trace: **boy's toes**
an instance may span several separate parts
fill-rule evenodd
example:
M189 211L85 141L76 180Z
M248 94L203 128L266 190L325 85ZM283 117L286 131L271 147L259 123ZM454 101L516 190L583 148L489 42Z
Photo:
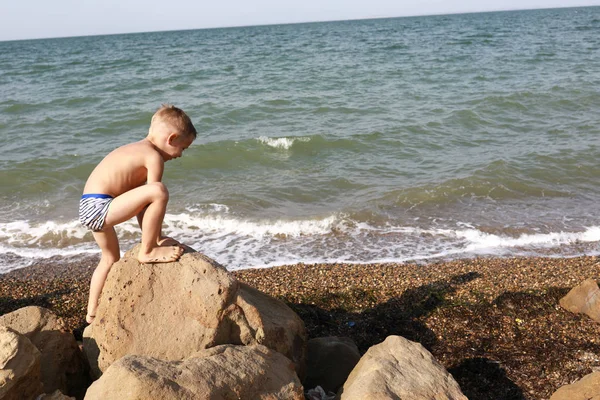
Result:
M148 254L138 254L138 260L142 263L158 263L171 262L175 261L179 259L183 252L182 248L178 246L172 246L166 247L160 246L155 248Z
M171 257L170 257L172 261L179 259L183 252L183 250L181 247L177 246L172 246L171 248L172 250Z
M95 315L93 315L87 314L86 317L86 321L89 325L90 324L95 320Z

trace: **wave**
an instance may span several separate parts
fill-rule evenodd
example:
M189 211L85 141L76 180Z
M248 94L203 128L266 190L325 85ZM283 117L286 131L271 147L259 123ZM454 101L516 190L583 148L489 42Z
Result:
M69 107L74 108L80 106L88 106L100 103L102 99L97 96L72 96L74 97L56 98L50 100L37 103L22 103L14 101L7 101L0 105L6 104L6 107L2 111L9 114L24 114L43 110L52 109L55 107ZM76 81L78 85L83 81ZM64 83L68 85L72 83ZM47 118L44 122L48 122Z
M592 226L581 232L554 232L542 234L523 234L517 237L510 237L486 233L473 229L456 231L452 234L459 238L463 238L467 240L469 244L463 249L467 252L489 249L523 247L539 246L542 247L554 247L562 245L568 245L580 243L600 242L600 226Z
M597 93L582 91L580 87L573 87L561 84L546 88L541 88L535 91L529 90L522 90L501 94L495 93L491 94L479 95L462 103L464 110L471 110L474 114L471 118L483 118L484 116L493 121L518 119L521 123L527 121L538 124L542 130L548 122L547 117L550 113L568 114L581 111L588 104L597 98ZM539 53L530 62L547 62L547 59L552 58L553 53ZM582 113L578 115L569 115L570 118L578 118L587 114Z
M270 106L290 106L294 104L294 102L290 100L284 99L272 99L270 100L265 100L264 103Z
M292 147L295 142L308 142L312 139L309 137L295 137L289 138L285 137L279 138L271 138L264 136L262 136L255 140L257 140L262 143L268 146L275 148L288 150Z
M241 235L251 237L295 237L326 234L331 232L337 220L334 215L320 219L282 220L258 220L238 218L229 215L229 206L219 204L210 204L205 206L190 208L191 213L171 214L166 214L163 225L165 233L177 237L184 236L212 234L235 235ZM37 248L50 247L63 248L87 242L93 241L92 234L76 220L64 222L48 221L44 223L36 224L26 220L22 220L6 223L0 223L0 244L7 245L14 249L23 248ZM128 237L138 239L140 229L134 219L117 226L118 231Z
M597 244L600 240L600 226L590 226L578 231L539 232L520 232L502 231L491 233L465 223L450 227L443 227L394 224L389 221L377 224L367 221L357 221L351 215L335 214L318 218L290 219L251 219L234 215L227 206L219 204L205 204L180 214L166 214L163 232L214 258L231 269L278 265L301 262L398 262L489 255L495 256L546 255L549 249L565 256L600 253ZM0 272L15 268L14 254L20 257L21 266L27 265L32 259L94 253L98 251L91 234L75 221L60 222L51 221L41 224L33 224L28 221L17 221L0 225ZM127 250L141 239L138 224L131 220L117 227L122 250ZM5 260L12 260L9 266Z
M467 172L463 177L450 179L440 182L408 188L390 191L379 199L379 203L387 204L391 203L402 206L413 206L419 204L449 204L464 198L481 198L494 201L516 199L551 197L569 197L573 195L569 192L561 190L554 184L555 175L548 174L546 183L539 176L535 177L527 170L522 170L504 160L495 160L484 167L476 170Z
M189 154L193 155L187 159L193 162L196 168L223 168L228 170L232 168L247 168L247 164L269 162L274 154L273 149L286 151L286 157L293 154L308 155L312 156L316 153L333 150L351 150L357 152L371 146L369 138L365 134L365 139L358 137L349 139L345 138L329 137L318 134L305 136L271 137L263 136L238 140L222 140L204 143L199 145L193 146ZM278 161L282 153L280 151L275 157ZM236 160L235 165L230 160Z
M483 231L465 223L459 223L463 229L423 228L408 226L392 226L386 225L379 227L373 226L367 223L361 223L356 225L356 231L367 231L383 235L396 234L406 234L418 236L423 236L453 238L464 240L465 247L462 250L471 251L485 249L514 247L531 246L551 246L567 244L594 242L600 241L600 226L591 226L582 231L576 232L523 233L517 236L513 236L506 234L496 234Z
M363 107L365 108L341 107L321 106L312 110L312 113L317 114L334 114L357 115L364 115L381 113L383 110L383 108L377 107Z
M35 103L37 104L26 103L12 102L12 104L8 104L2 111L6 113L13 114L20 114L32 112L42 110L47 107L48 103Z
M89 80L85 79L72 79L65 82L64 85L69 86L74 86L85 85L89 83Z
M383 48L384 51L395 50L405 50L409 49L409 46L405 44L399 44L398 43L394 44L388 45L384 47Z
M205 234L208 233L212 234L241 235L249 237L294 237L320 235L331 233L336 223L336 216L331 216L321 219L281 220L255 220L243 219L221 215L203 216L194 218L186 214L179 214L165 216L165 231L176 232L185 235L188 227L193 226Z
M62 248L87 241L91 238L91 234L77 221L59 222L53 221L49 221L39 224L35 224L25 220L16 221L0 224L0 244L11 246L13 249L32 247L51 247Z

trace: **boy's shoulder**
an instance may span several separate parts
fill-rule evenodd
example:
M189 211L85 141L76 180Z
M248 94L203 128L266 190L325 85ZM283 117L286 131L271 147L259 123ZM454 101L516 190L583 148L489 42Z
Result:
M126 152L133 152L137 154L147 156L145 155L152 156L156 155L160 156L160 154L156 147L148 140L140 140L142 141L133 142L122 146L117 149Z
M112 155L119 157L126 157L132 159L144 160L152 162L161 162L163 159L159 151L153 144L146 140L141 140L141 141L129 143L119 147L112 152Z

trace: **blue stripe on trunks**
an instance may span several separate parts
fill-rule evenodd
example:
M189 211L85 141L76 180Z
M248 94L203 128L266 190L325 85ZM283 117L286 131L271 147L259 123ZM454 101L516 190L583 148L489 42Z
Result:
M92 194L83 194L81 198L83 199L86 198L98 198L103 199L112 198L112 196L104 194L96 194L90 193Z

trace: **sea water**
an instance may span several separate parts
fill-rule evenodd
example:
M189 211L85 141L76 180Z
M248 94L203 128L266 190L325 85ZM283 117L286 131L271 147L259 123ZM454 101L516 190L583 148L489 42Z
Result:
M476 256L578 255L600 253L600 7L575 8L385 19L0 42L0 272L21 267L41 258L99 252L90 233L77 222L78 203L88 174L107 153L118 146L145 138L153 112L163 103L173 103L188 112L200 135L182 158L166 163L164 180L171 194L163 231L233 269L301 262L400 262ZM141 239L134 219L117 227L123 252Z

